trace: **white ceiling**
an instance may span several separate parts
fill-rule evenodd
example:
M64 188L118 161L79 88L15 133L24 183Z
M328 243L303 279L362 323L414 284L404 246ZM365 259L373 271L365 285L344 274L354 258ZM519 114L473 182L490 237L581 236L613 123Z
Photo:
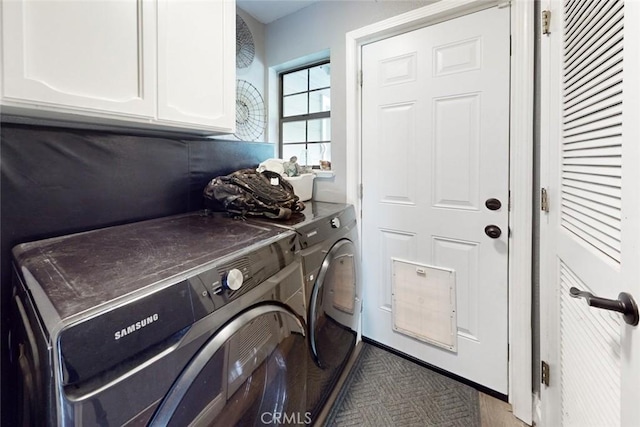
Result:
M236 5L241 9L248 13L256 19L264 24L267 24L287 15L291 14L320 0L236 0Z

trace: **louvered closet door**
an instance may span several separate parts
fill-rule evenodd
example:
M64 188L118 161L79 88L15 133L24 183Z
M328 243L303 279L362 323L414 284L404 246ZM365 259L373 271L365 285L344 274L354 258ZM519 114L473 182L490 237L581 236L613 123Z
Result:
M550 212L542 218L542 257L543 261L542 304L550 304L542 309L543 323L549 320L548 329L542 328L542 357L551 364L549 386L542 389L545 426L606 426L637 425L640 402L640 357L638 328L626 324L619 313L589 307L584 299L571 297L569 290L574 287L601 297L615 299L624 291L640 299L639 197L640 187L639 173L640 165L638 129L638 30L628 28L630 23L638 24L638 5L615 0L593 1L573 0L547 4L552 13L551 34L543 39L543 90L549 89L543 97L543 117L548 119L548 136L543 125L543 144L548 143L549 177Z

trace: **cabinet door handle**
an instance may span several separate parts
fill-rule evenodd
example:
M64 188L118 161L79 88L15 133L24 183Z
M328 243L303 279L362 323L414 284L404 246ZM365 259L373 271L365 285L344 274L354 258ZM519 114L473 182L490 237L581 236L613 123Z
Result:
M624 319L627 324L634 326L638 325L640 317L637 304L633 298L629 293L622 292L618 295L618 299L608 299L595 296L591 292L582 291L575 287L571 287L569 292L571 297L576 298L584 298L589 306L593 307L617 312L622 313Z

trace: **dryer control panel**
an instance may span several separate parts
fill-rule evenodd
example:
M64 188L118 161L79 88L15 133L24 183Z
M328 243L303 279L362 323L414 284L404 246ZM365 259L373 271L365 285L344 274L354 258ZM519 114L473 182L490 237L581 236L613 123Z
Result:
M227 261L223 260L219 264L208 270L189 279L190 284L198 296L200 304L196 304L197 318L201 318L225 305L254 288L270 277L290 264L294 261L295 243L295 233L287 233L285 237L275 242L257 249L253 249L247 254L238 254L236 258Z

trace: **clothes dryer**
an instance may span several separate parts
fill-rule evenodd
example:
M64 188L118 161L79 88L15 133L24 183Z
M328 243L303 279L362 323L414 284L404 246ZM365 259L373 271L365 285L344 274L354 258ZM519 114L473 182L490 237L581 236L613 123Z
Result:
M307 373L307 409L314 423L322 422L319 416L324 408L332 403L330 399L342 378L347 374L346 369L357 345L360 322L362 288L359 277L357 224L355 210L352 205L320 202L306 202L306 207L301 213L293 215L288 221L268 222L292 230L297 234L296 251L302 263L310 360Z
M19 245L14 250L15 280L10 345L12 363L15 367L21 425L97 426L126 425L265 425L284 418L305 421L307 406L305 388L308 357L301 285L301 264L295 255L296 233L281 228L242 222L219 216L191 213Z

